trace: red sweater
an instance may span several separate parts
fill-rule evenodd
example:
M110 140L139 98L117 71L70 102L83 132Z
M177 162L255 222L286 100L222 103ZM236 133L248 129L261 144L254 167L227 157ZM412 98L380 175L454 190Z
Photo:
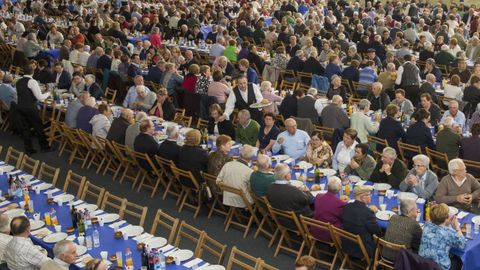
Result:
M184 80L181 87L187 91L188 92L193 94L194 92L195 94L195 87L197 79L197 76L192 74L187 74L184 78Z

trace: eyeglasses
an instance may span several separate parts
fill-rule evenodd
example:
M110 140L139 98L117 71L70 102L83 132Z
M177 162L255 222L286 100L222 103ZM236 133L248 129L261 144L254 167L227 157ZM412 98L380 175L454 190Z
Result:
M413 167L417 168L421 167L425 167L425 165L422 165L414 164Z

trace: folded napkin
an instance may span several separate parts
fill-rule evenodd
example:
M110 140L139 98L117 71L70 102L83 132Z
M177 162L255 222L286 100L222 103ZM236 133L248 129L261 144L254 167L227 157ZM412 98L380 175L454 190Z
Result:
M30 185L32 185L40 182L40 180L36 179L30 181Z
M22 172L21 170L16 170L14 171L9 173L10 175L14 175L18 174Z
M72 205L77 206L78 206L85 203L83 200L78 200L74 202L73 201Z
M124 220L120 220L120 221L113 223L110 225L108 226L111 228L119 227L127 222Z
M93 216L97 216L102 214L103 212L104 214L104 211L100 209L97 210L93 212Z
M172 249L174 249L174 246L173 246L169 244L167 244L167 245L159 249L159 251L161 251L163 253Z
M52 194L57 192L62 191L60 189L56 188L55 188L49 192L52 193ZM63 194L63 193L62 192L62 194Z
M207 267L211 265L208 263L206 263L201 266L196 269L199 270L206 268Z
M144 233L140 235L133 238L133 240L134 240L138 243L140 243L148 239L153 238L153 235L152 235L148 233Z
M469 214L468 212L460 211L457 215L458 220L459 219L462 219L468 215Z
M163 255L167 256L170 256L176 252L180 250L180 248L173 248L175 249L171 250Z
M93 259L93 257L89 254L85 254L81 256L77 259L76 264L78 267L83 268L87 265L83 262L87 262Z
M1 207L11 204L11 202L7 200L8 201L5 201L1 203L0 202L0 207Z
M56 200L60 197L66 194L62 192L62 193L52 197L54 198L52 199Z
M358 186L362 186L368 181L362 180L359 181L354 185Z
M283 163L288 164L292 163L293 159L291 158L289 158L285 160L284 159Z
M425 203L425 199L421 198L418 198L416 201L416 203L424 204Z
M192 266L197 265L202 262L203 262L203 260L199 258L197 258L195 259L190 261L184 264L183 266L189 268L194 267Z

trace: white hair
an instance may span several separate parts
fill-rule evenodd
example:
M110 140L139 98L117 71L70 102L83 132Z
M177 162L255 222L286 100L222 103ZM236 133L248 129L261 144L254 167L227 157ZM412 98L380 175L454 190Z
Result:
M240 152L240 157L245 160L251 160L255 154L254 147L253 147L249 145L244 145Z
M371 102L369 100L365 99L361 99L358 103L358 107L360 110L364 110L365 108L369 108L371 106Z
M395 149L391 147L387 147L383 149L382 153L386 155L388 155L394 158L397 158L397 154Z
M144 86L142 85L137 85L139 86L135 86L137 87L135 88L137 93L144 92L146 91Z
M290 169L287 165L283 163L279 163L275 168L274 173L274 178L277 180L284 180L289 173L290 175Z
M411 198L407 198L400 201L400 209L401 213L406 214L413 210L416 206L416 200L415 200Z
M421 154L417 154L419 155L414 156L412 159L414 162L418 160L420 162L428 169L429 169L430 159L428 156Z
M54 245L53 250L54 257L58 258L61 254L63 254L67 252L70 245L73 245L73 242L69 240L61 240Z
M331 176L333 177L329 177L328 181L328 185L327 187L330 192L338 193L342 187L342 183L340 179L336 176Z
M136 116L135 118L136 122L141 122L142 120L147 118L149 116L144 112L137 112Z
M457 158L449 161L448 165L448 169L450 174L453 174L454 170L459 169L459 167L465 166L465 165L462 159Z
M443 121L444 126L451 128L453 126L454 122L455 122L453 117L449 116L447 116Z
M257 159L257 165L259 170L263 170L268 169L271 165L271 159L270 157L266 155L260 154Z
M313 96L316 96L317 94L317 89L313 88L310 88L307 92L307 94L309 94Z
M171 139L175 138L175 137L178 133L179 129L178 129L177 125L169 125L166 130L166 135L167 135L169 139Z
M86 76L85 74L85 79L88 80L89 80L93 82L95 82L95 76L91 74L87 74Z

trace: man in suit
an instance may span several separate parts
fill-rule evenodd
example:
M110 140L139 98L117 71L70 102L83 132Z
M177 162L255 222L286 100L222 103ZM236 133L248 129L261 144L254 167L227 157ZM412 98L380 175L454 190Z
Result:
M85 91L88 91L92 97L93 97L97 100L99 100L103 97L104 93L102 88L95 82L95 76L91 74L87 74L85 77Z
M46 60L44 59L40 59L38 62L38 72L35 72L33 78L39 82L39 83L46 84L50 82L53 76L51 69L48 66L48 64Z
M158 143L153 136L155 135L155 127L153 123L150 119L144 119L140 124L140 134L135 138L134 143L134 150L138 152L148 154L152 161L155 160L154 157L155 155L159 154L159 147ZM148 171L152 171L148 163L147 165L142 159L140 162L141 167Z
M295 56L291 58L287 64L287 65L286 69L296 71L303 71L304 64L304 54L303 50L298 50L295 55Z
M435 75L431 74L428 74L427 73L425 82L421 85L419 94L421 95L425 93L431 94L430 95L431 97L434 102L434 103L438 104L438 98L435 89L436 88L432 85L436 82L436 78ZM419 102L417 100L417 102L415 104ZM414 102L413 100L412 103Z
M142 75L142 71L140 65L140 58L138 54L133 54L131 58L131 63L128 69L127 74L128 76L133 78L138 75Z
M77 258L77 254L76 245L72 241L68 240L62 240L57 242L53 248L54 259L46 262L41 266L40 270L68 270L70 265L75 263Z
M287 53L291 56L289 57L293 57L295 56L297 51L301 49L299 45L297 43L297 39L295 35L291 35L289 38L289 43L286 47L286 53Z
M480 56L480 42L479 38L474 36L469 41L469 43L466 48L466 56L470 61L474 61L475 62Z
M317 90L314 88L310 88L307 93L307 95L305 95L303 90L295 90L295 94L296 94L298 99L297 102L297 117L310 119L314 124L318 123L318 114L315 108L315 104L316 100L315 97L317 94Z
M183 70L188 71L188 68L193 64L199 64L194 57L194 55L192 51L190 50L186 50L184 54L185 62L184 64L180 65L179 70Z
M343 101L342 97L338 95L334 95L332 98L332 103L326 106L322 111L321 115L322 125L326 127L337 129L348 128L350 125L350 121L346 113L342 108Z
M160 61L155 65L150 68L146 79L155 83L160 84L162 81L165 70L165 61L161 60L163 61Z
M72 44L70 40L69 39L65 39L63 45L60 49L60 52L59 61L65 60L69 60L71 50L72 46Z
M112 62L112 58L113 50L110 48L106 48L104 52L98 59L94 67L99 69L103 71L106 70L110 70L111 68ZM101 47L96 47L99 48Z
M361 238L369 256L372 257L374 252L375 246L373 239L373 234L380 234L381 230L377 222L374 211L379 211L373 206L371 210L367 205L371 203L371 186L356 186L354 189L354 193L355 201L344 206L342 215L343 227L348 232L359 235ZM349 241L346 241L341 244L347 254L355 258L364 258L358 246Z
M160 146L158 150L158 155L163 158L168 160L172 160L176 165L178 162L179 152L181 147L177 144L177 140L179 136L179 130L177 126L175 125L169 125L166 130L166 134L168 137Z
M124 144L125 143L125 139L126 131L132 120L134 116L134 115L133 111L129 109L123 108L120 117L114 119L108 132L107 135L106 139L109 140L114 141L120 144Z
M386 183L390 184L393 188L398 189L400 184L405 178L407 175L408 171L405 164L401 160L397 158L397 154L395 149L391 147L387 147L383 149L381 158L378 162L370 177L370 181L377 183Z
M316 50L312 50L309 56L303 64L303 68L299 71L310 73L318 75L323 75L325 71L325 69L320 63L317 59L318 55L318 54ZM307 83L311 83L309 82L304 82Z
M71 85L72 76L71 75L68 71L64 70L64 67L62 62L56 62L54 66L54 72L51 81L57 84L57 88L60 89L69 89Z

